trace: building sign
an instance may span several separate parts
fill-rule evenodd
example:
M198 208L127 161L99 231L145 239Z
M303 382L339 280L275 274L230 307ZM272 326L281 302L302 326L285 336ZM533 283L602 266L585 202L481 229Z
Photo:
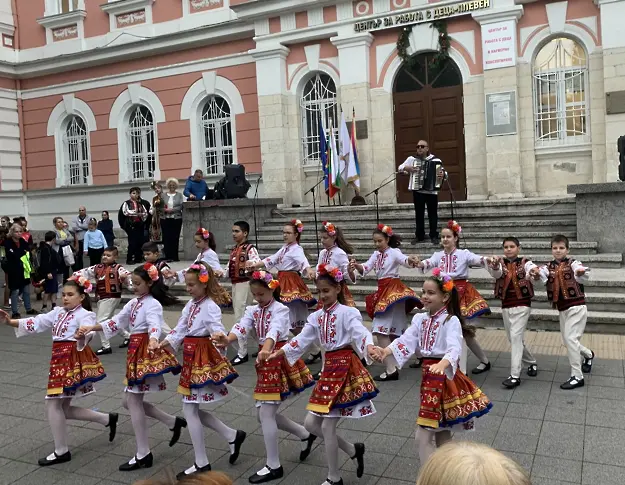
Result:
M486 136L492 136L516 134L517 130L516 91L505 92L486 94L485 113L486 111Z
M486 24L481 26L482 36L483 69L486 70L514 66L516 62L516 28L514 20Z
M490 0L473 0L464 2L437 7L422 9L411 12L380 17L355 23L354 28L356 32L367 32L392 28L399 26L418 24L468 14L472 12L486 9L490 7Z

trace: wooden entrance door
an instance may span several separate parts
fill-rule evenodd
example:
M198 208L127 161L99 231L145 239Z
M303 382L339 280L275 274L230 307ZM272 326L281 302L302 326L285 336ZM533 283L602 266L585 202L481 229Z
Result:
M453 61L449 58L441 65L432 65L433 53L428 53L415 56L410 65L404 64L396 78L394 90L395 161L397 167L403 163L408 156L415 156L418 142L422 139L428 141L430 152L441 159L448 173L455 200L466 200L465 146L463 130L462 81L461 74ZM408 189L408 175L399 175L397 186L399 202L412 202L412 194ZM440 201L451 200L446 183L438 196Z

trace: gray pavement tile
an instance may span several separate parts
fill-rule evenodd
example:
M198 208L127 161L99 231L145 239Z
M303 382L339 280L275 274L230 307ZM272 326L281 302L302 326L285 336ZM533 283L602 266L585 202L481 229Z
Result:
M560 408L562 407L547 407L544 419L546 421L551 421L563 423L568 423L582 425L586 423L586 410L572 407Z
M497 401L510 402L513 393L508 389L502 387L501 382L491 384L487 383L480 387L481 389L491 401Z
M605 399L621 401L621 402L625 400L625 389L616 388L614 387L594 386L590 391L589 395L593 398Z
M90 463L101 458L103 454L88 450L82 447L72 450L72 458L70 462L51 466L49 469L54 469L62 471L66 473L82 473L83 468L87 467Z
M54 447L52 443L46 443L38 440L34 440L26 438L20 438L9 445L0 449L0 456L10 459L30 463L36 463L39 458L41 458L40 454L48 454L52 451ZM47 451L39 451L43 446Z
M418 475L418 471L420 466L418 457L416 455L411 458L395 457L387 468L382 476L385 478L391 478L415 482Z
M582 460L584 451L584 426L565 423L560 423L545 421L541 430L540 437L536 454L540 455L572 460Z
M577 483L581 483L582 467L582 462L542 456L535 456L532 468L532 478L537 477L562 480Z
M499 431L496 435L492 446L496 449L502 451L508 451L535 454L538 442L538 436L534 436L526 434L522 434Z
M576 482L567 482L548 478L536 477L532 477L532 485L570 485Z
M625 415L625 403L613 400L605 399L597 399L592 396L587 399L587 411L596 411L619 415Z
M621 377L610 377L598 375L594 375L594 368L593 373L589 382L590 386L599 386L619 388L625 388L625 378Z
M602 428L590 426L586 426L584 440L584 461L608 465L625 466L625 455L621 452L625 447L625 430L606 428Z
M19 481L23 477L40 468L36 465L17 461L12 461L2 466L0 474L0 485L7 485Z
M531 471L534 459L534 455L532 454L514 452L506 451L501 452L522 466L529 474Z
M375 433L370 433L364 441L366 448L366 452L373 451L371 452L383 453L391 455L396 455L402 448L407 446L407 441L411 440L411 438Z
M383 476L390 463L394 460L394 456L387 454L378 453L367 450L365 454L365 469L368 474L379 476ZM355 475L356 467L356 463L354 460L348 459L340 466L344 470L349 471Z
M407 419L400 419L392 417L387 417L375 428L375 432L378 433L404 437L414 436L416 424L415 420ZM342 424L348 421L370 421L370 419L356 419L352 420L345 420Z
M510 399L510 403L520 403L536 405L542 405L547 403L552 383L550 382L545 382L537 381L529 382L525 381L522 386L515 388Z
M568 391L561 391L564 392L568 392L568 394L559 394L552 392L548 399L547 406L550 407L557 407L566 408L571 407L579 409L585 409L587 405L587 395L584 393L578 393L578 389Z
M500 432L526 434L539 437L543 422L540 420L526 419L511 417L504 417L501 422L499 429Z
M506 413L508 408L509 403L507 402L490 400L493 405L493 406L488 414L490 416L499 416L503 417Z
M587 426L600 427L613 428L625 430L625 416L603 411L599 411L588 409L585 414L585 423ZM619 417L615 420L615 416Z
M592 375L614 377L624 377L624 372L623 365L622 361L616 360L612 360L600 359L595 358L593 361L592 371Z
M530 404L514 402L510 402L505 413L505 417L538 420L542 420L545 414L546 405L542 404Z
M34 485L62 483L64 485L96 485L100 480L100 478L82 476L58 470L47 468L40 468L18 480L19 485Z
M582 472L582 485L622 485L624 482L625 468L607 465L601 465L589 462L584 462Z

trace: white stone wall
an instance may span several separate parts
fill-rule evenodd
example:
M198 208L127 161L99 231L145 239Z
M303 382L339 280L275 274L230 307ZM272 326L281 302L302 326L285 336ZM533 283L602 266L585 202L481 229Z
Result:
M20 132L18 114L18 104L16 91L4 89L0 89L0 186L3 191L12 190L20 190L23 188L22 181L23 176L22 172L21 159Z
M463 106L464 112L465 134L464 132L466 154L465 159L467 186L467 198L471 200L488 198L487 173L487 164L485 140L486 136L485 129L484 88L484 81L482 76L474 76L470 82L463 85L463 93L464 101Z
M618 177L618 162L617 139L621 136L625 136L625 114L615 114L609 115L605 114L605 154L607 162L606 165L606 182L616 181ZM603 55L604 77L603 76L605 93L616 91L625 91L625 47L612 49L604 49Z

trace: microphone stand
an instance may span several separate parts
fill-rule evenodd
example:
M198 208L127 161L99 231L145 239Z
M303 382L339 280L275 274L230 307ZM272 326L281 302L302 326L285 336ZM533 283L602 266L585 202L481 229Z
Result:
M450 176L446 175L445 180L445 182L449 191L450 197L450 198L451 220L455 220L454 213L454 207L456 203L455 199L451 185L449 181L449 177ZM459 236L462 237L464 236Z
M257 250L259 249L258 244L258 232L257 215L256 208L258 192L259 185L262 178L262 173L257 180L253 202L253 217L254 223L255 241L255 245Z
M304 195L311 193L313 200L314 219L315 225L315 234L316 240L317 254L321 253L320 252L320 245L318 227L317 213L316 200L315 191L318 186L326 180L325 176L319 180L312 188L307 191Z
M397 173L394 173L394 176L389 180L379 186L375 189L364 196L364 198L368 197L369 195L374 194L375 199L376 213L376 224L380 224L379 219L380 221L379 214L379 199L378 201L379 190L387 185L388 185L396 180Z

